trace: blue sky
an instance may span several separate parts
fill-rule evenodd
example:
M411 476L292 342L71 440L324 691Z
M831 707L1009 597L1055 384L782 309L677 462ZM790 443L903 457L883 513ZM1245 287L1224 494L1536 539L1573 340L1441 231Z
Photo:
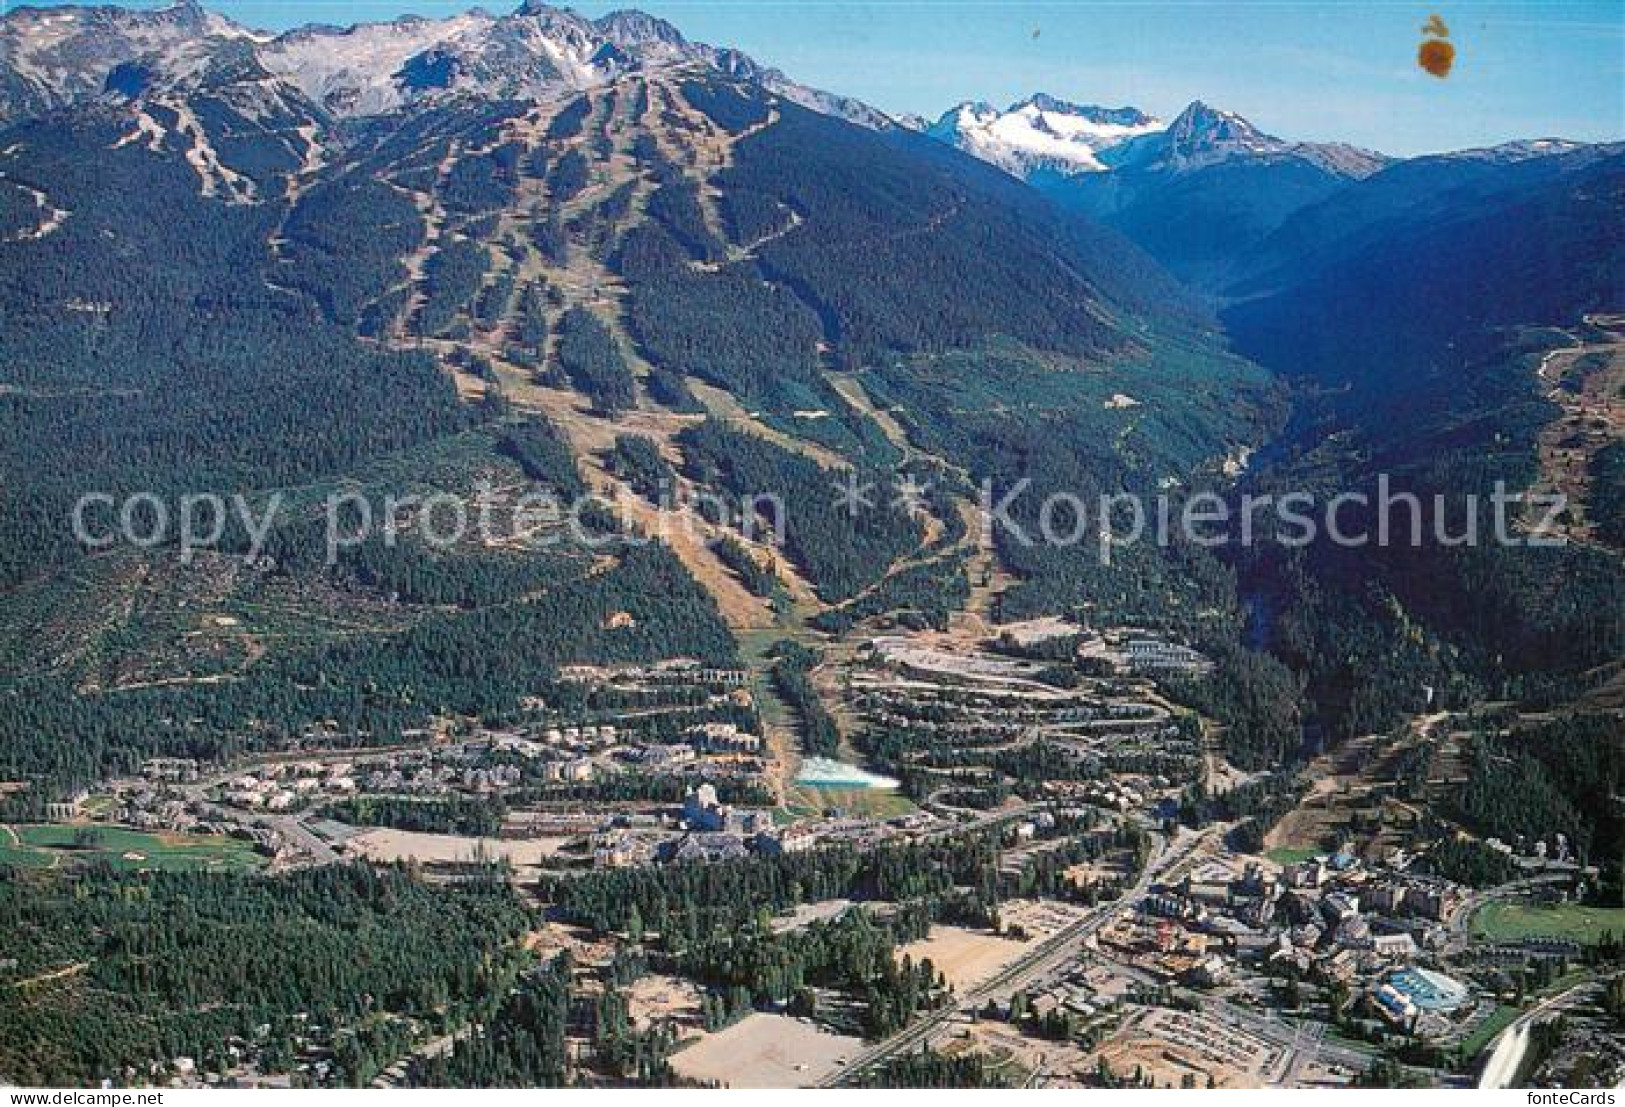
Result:
M1006 104L1036 91L1106 105L1131 104L1168 117L1196 98L1242 113L1266 130L1289 138L1346 140L1402 155L1551 135L1587 140L1625 139L1625 7L1620 1L1411 3L1161 0L998 2L990 0L664 0L583 2L570 5L589 16L632 5L669 19L692 39L737 47L805 83L858 97L889 111L936 115L965 98ZM305 22L351 23L403 14L443 15L472 5L454 0L203 0L205 5L251 25L277 29ZM1420 26L1434 10L1447 20L1457 52L1456 70L1445 81L1428 76L1414 64ZM486 0L487 10L506 11L519 0Z

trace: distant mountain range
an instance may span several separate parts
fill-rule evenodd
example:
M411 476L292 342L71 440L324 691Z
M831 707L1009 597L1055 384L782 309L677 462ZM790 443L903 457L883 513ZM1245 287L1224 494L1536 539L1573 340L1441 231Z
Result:
M1389 161L1385 156L1345 144L1289 142L1264 133L1239 116L1196 101L1167 124L1137 108L1072 104L1041 93L1015 104L1003 113L985 103L964 103L947 112L926 132L1021 177L1069 177L1127 169L1184 174L1236 159L1272 162L1303 161L1340 177L1357 179L1376 171Z
M250 118L260 114L245 95L279 115L296 99L321 120L368 118L469 97L490 101L550 101L637 75L689 64L752 84L804 107L876 130L917 130L1028 181L1063 204L1119 229L1174 272L1199 287L1214 288L1236 254L1253 247L1295 211L1381 169L1390 159L1346 145L1290 142L1265 134L1238 116L1196 102L1166 125L1137 108L1078 105L1039 93L1002 112L986 104L961 104L930 126L917 119L896 120L860 101L807 87L733 49L690 42L674 25L637 11L617 11L594 20L532 0L505 16L474 10L434 20L411 16L345 27L309 25L278 34L256 31L185 0L157 11L111 7L18 8L0 19L0 124L96 99L186 94L232 73L232 103ZM248 94L243 75L254 75L255 92Z
M1279 239L1266 246L1283 228L1294 215L1346 195L1346 203L1328 203L1326 217L1350 229L1362 227L1367 209L1416 199L1406 181L1472 182L1493 188L1505 168L1584 150L1584 145L1555 138L1518 141L1499 146L1407 161L1339 142L1291 142L1266 133L1239 115L1197 101L1165 125L1139 108L1078 105L1039 93L1002 111L984 103L964 103L945 113L935 124L918 124L924 132L1025 180L1061 203L1122 231L1188 283L1217 295L1268 262L1266 252L1285 248ZM1372 178L1383 182L1367 190L1347 187Z
M1240 116L1195 101L1166 125L1136 108L1099 108L1036 95L1001 113L985 105L962 105L945 114L927 133L1027 180L1062 203L1122 230L1182 278L1208 289L1223 283L1233 257L1257 243L1294 212L1384 168L1392 159L1346 144L1290 142L1265 133Z
M83 489L281 488L349 479L389 492L398 474L489 469L560 487L633 488L638 457L676 466L696 488L738 493L783 487L824 503L829 465L889 478L917 471L941 487L931 530L898 513L855 527L824 513L793 536L786 581L835 625L926 608L940 622L985 554L959 542L970 481L1033 489L1014 517L1033 530L1043 495L1204 489L1231 481L1240 455L1261 475L1296 453L1340 481L1375 456L1401 467L1454 466L1425 488L1479 489L1474 452L1492 447L1526 469L1543 416L1517 344L1623 306L1621 149L1544 140L1404 161L1339 144L1288 142L1201 102L1164 124L1144 111L1032 97L1005 110L963 104L932 125L809 88L733 50L690 42L669 23L632 11L593 19L530 2L516 11L260 34L187 3L166 9L17 8L0 21L0 485L20 492L0 498L0 626L34 626L41 588L87 559L63 524ZM665 657L717 629L702 597L722 597L744 626L767 606L708 540L677 551L681 566L629 566L571 644L554 651L556 612L511 638L549 650L488 681L434 668L391 637L341 655L291 644L270 660L295 676L232 692L241 714L164 748L205 748L274 701L289 732L365 705L379 673L393 674L382 726L417 726L428 698L469 714L505 710L554 663ZM1580 671L1614 656L1625 579L1610 561L1579 586L1528 587L1523 560L1500 554L1492 584L1470 564L1332 564L1326 595L1365 598L1370 580L1427 612L1429 633L1466 651L1474 681L1561 665ZM1012 582L987 602L994 620L1081 609L1114 623L1166 625L1227 651L1242 621L1229 571L1199 549L1138 547L1110 563L998 534L997 565ZM332 571L355 596L484 644L483 620L532 611L537 565L437 562L367 550ZM1331 688L1354 640L1309 641L1315 628L1361 628L1360 665L1394 655L1385 604L1309 619L1307 599L1279 601L1303 631L1294 660ZM0 777L86 771L27 711L0 712ZM112 589L18 655L30 666L125 603ZM705 582L693 604L640 606L650 577ZM299 564L293 523L277 562L311 596L329 583ZM1285 436L1288 380L1347 402L1299 406ZM74 681L116 688L125 662L87 661ZM1262 762L1284 750L1237 727L1234 751ZM153 691L152 724L202 713ZM638 623L632 647L604 639L624 610ZM652 443L616 448L630 415ZM45 685L30 710L67 700ZM707 539L730 537L725 524L702 518Z
M131 92L131 78L158 85L186 84L223 56L252 56L268 75L293 85L334 118L375 115L459 94L505 99L550 99L608 83L632 73L682 62L700 62L736 78L749 80L812 109L875 128L892 126L887 115L855 100L807 88L739 52L688 41L673 25L638 11L618 11L595 20L531 0L510 14L497 16L478 9L438 20L412 16L345 27L312 24L276 36L252 30L185 0L164 9L136 10L116 6L17 8L0 18L0 124L113 92Z

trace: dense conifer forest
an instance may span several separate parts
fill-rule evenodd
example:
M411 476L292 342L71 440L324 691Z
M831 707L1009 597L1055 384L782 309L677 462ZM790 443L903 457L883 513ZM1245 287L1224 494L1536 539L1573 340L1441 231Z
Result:
M1417 875L1491 889L1525 873L1503 849L1563 838L1604 896L1620 894L1625 758L1616 705L1625 637L1625 455L1617 442L1594 455L1587 487L1596 540L1548 551L1493 546L1293 544L1271 529L1248 549L1144 532L1120 543L1113 497L1178 512L1202 496L1373 487L1381 474L1422 497L1530 486L1555 406L1536 386L1547 353L1601 336L1592 314L1616 305L1622 165L1616 150L1557 183L1537 174L1445 226L1433 199L1329 243L1299 224L1258 246L1220 319L1125 239L927 135L818 113L738 57L539 100L462 94L463 62L428 51L390 75L395 91L448 90L357 119L279 83L241 43L158 94L143 63L115 69L102 96L0 129L0 823L45 822L48 802L140 775L151 757L186 757L223 776L279 757L526 735L509 788L331 798L238 823L242 837L304 819L449 836L506 837L511 813L581 820L535 873L500 864L383 865L341 843L313 868L279 855L266 874L142 871L145 859L64 847L61 867L0 863L0 1077L29 1084L148 1084L186 1056L211 1073L240 1058L304 1084L458 1086L676 1085L677 1019L637 1017L636 985L658 974L694 996L683 1017L711 1033L768 1012L874 1042L955 1001L940 966L902 950L951 924L999 942L1017 899L1083 913L1119 900L1177 842L1258 855L1311 791L1302 766L1357 741L1407 743L1382 782L1413 820ZM955 746L918 741L911 720L872 723L830 692L866 638L953 630L1021 670L1032 693L1135 691L1142 714L1097 718L1083 705L1061 736L1021 719ZM1013 1067L925 1048L848 1075L872 1086L1001 1087ZM666 544L622 527L597 494L627 492L674 513L677 490L701 492L699 540ZM1077 651L1103 628L1187 644L1210 663L1172 675ZM792 774L809 757L853 759L898 777L898 794L825 797ZM183 549L168 512L203 492L237 499L212 549ZM709 836L682 806L701 781L773 830ZM1072 1013L1035 1013L1017 991L1008 1020L1039 1037L1084 1044ZM783 826L827 814L863 842L794 850ZM1059 640L1021 648L1000 624L1050 614L1074 620ZM614 717L626 748L556 737L532 732ZM1149 717L1156 746L1081 751L1093 723L1124 736ZM431 540L432 500L498 531ZM152 539L106 543L71 526L89 491L93 531L135 521ZM730 723L750 735L713 760L699 723ZM212 820L227 802L202 787L181 805ZM1129 1007L1176 1006L1172 986L1127 997ZM987 543L967 525L982 499L998 518ZM706 838L726 860L679 861ZM1611 1017L1624 1005L1616 982L1597 992ZM1350 995L1313 992L1342 1021ZM650 851L623 868L624 838Z
M329 1035L310 1044L332 1047L338 1083L364 1086L409 1038L410 1021L446 1027L484 1008L506 988L521 962L514 944L527 925L528 911L498 873L451 889L432 889L402 870L335 867L270 879L201 874L29 873L0 867L0 916L7 932L7 968L0 975L13 997L0 1008L0 1066L10 1077L36 1084L128 1082L178 1055L217 1065L233 1039L254 1043L272 1067L293 1064L313 1035ZM354 1030L365 1017L373 1029Z

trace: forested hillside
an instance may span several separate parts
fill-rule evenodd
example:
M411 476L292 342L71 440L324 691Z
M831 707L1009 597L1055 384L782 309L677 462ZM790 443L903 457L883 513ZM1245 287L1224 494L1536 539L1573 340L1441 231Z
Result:
M1279 140L1198 101L1172 122L1038 97L1013 109L1040 154L1069 120L1075 155L1019 179L859 102L815 90L637 11L589 18L547 5L257 35L186 0L171 8L25 7L0 18L0 1084L659 1087L763 1082L951 1086L1333 1083L1423 1077L1460 1085L1492 1042L1562 1036L1552 1010L1616 1030L1618 940L1599 932L1621 890L1625 740L1625 150L1546 141L1402 162L1342 144ZM1357 503L1379 493L1419 497L1417 542ZM1296 542L1276 509L1307 496L1317 535ZM1569 496L1547 547L1533 492ZM1484 933L1502 910L1542 915L1528 935ZM1210 1001L1224 1026L1186 1048Z
M1240 350L1299 381L1305 395L1291 432L1259 479L1260 487L1342 487L1376 494L1378 474L1386 474L1392 495L1417 494L1425 502L1424 541L1350 550L1325 541L1304 552L1265 551L1243 571L1270 615L1266 634L1281 653L1313 674L1340 733L1356 733L1389 725L1397 712L1418 710L1430 686L1454 703L1479 695L1563 699L1608 678L1605 667L1625 653L1625 570L1617 550L1585 543L1528 549L1525 509L1511 509L1513 545L1494 540L1492 495L1498 482L1515 496L1539 476L1538 438L1559 413L1538 373L1551 350L1598 338L1591 317L1625 304L1625 254L1616 226L1625 202L1625 165L1618 154L1588 151L1489 171L1479 162L1393 167L1283 229L1278 249L1293 241L1307 251L1253 284L1288 283L1267 295L1237 302L1223 314ZM1467 534L1467 495L1477 496L1481 543L1440 542L1433 496L1447 496L1446 535ZM1605 453L1597 467L1605 520L1612 486ZM1436 194L1422 191L1425 179L1442 185ZM1374 511L1349 513L1375 522Z
M314 1043L331 1050L339 1085L365 1086L419 1029L487 1012L523 964L515 944L530 917L515 893L491 873L454 891L435 890L402 872L359 868L317 870L271 881L201 873L134 877L101 872L73 878L0 869L0 915L9 936L2 981L10 994L0 1010L0 1064L10 1077L31 1084L144 1079L149 1067L181 1054L209 1066L221 1063L233 1041L254 1044L268 1068L287 1067Z
M662 489L782 501L790 591L819 606L855 602L820 626L837 627L950 594L977 481L1004 491L1036 481L1014 513L1030 523L1045 491L1096 492L1213 479L1223 456L1264 436L1280 409L1268 380L1218 348L1201 315L1142 254L987 167L917 136L870 131L696 68L676 80L635 78L551 105L458 98L343 126L239 52L193 85L140 84L125 102L92 103L14 128L4 145L5 218L25 229L0 246L6 388L0 399L7 483L23 493L0 504L0 621L19 630L6 652L4 773L84 782L155 752L210 756L287 742L315 723L360 735L392 736L434 714L499 716L568 661L730 656L724 621L766 621L778 587L740 577L741 514L678 507L707 538L675 549L580 550L574 524L436 549L411 531L432 514L407 511L404 536L333 542L328 497L350 496L344 527L385 516L392 495L446 495L469 508L545 492L567 507L588 491L658 503ZM999 553L1021 584L1005 599L1009 614L1074 608L1154 618L1207 609L1196 632L1233 635L1225 575L1198 551L1145 551L1103 567L1088 549L1032 550L999 534ZM145 547L84 548L70 532L74 501L89 490L111 497L93 518L109 529L126 495L154 494L131 518L156 526L188 492L244 497L216 549L183 566L172 527ZM889 501L905 473L940 477L917 514ZM657 526L645 507L622 519L599 507L580 514L589 531ZM874 489L874 508L846 518L835 494L844 480ZM936 560L900 570L934 533ZM885 426L866 410L871 394L890 408Z

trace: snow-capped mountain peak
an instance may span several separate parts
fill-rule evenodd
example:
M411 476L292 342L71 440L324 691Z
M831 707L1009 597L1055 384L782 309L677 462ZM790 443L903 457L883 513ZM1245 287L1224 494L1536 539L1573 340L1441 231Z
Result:
M621 49L642 51L646 54L658 53L661 48L674 55L688 51L692 45L678 29L667 21L637 10L625 9L611 12L593 21L596 30Z
M310 24L275 36L246 30L190 1L151 12L118 7L21 8L0 16L0 123L101 95L108 88L125 93L189 82L227 42L242 40L269 76L284 82L332 116L374 116L447 95L466 94L518 99L549 99L609 83L629 73L684 64L704 65L739 79L752 81L801 105L880 130L894 125L886 115L857 101L805 87L737 52L688 41L671 23L635 10L616 11L592 21L566 8L530 0L504 16L477 8L442 18L405 17L344 27Z
M1044 171L1068 175L1104 170L1099 153L1136 136L1160 130L1161 123L1135 108L1111 108L1072 104L1041 93L1015 103L1003 112L984 102L964 102L943 115L928 133L1021 177Z
M39 113L103 93L114 68L138 61L146 68L185 77L202 70L221 43L255 39L254 33L187 0L164 8L140 11L119 6L18 7L0 17L0 119Z
M266 67L294 83L317 102L335 113L363 115L391 110L403 102L409 92L401 86L403 74L409 84L414 73L439 73L447 83L461 70L460 60L475 41L490 29L496 19L482 12L472 12L443 19L405 18L341 28L326 26L302 27L282 35L260 51ZM411 66L412 59L423 59L419 66Z
M1199 100L1189 105L1168 127L1167 132L1171 147L1182 152L1195 152L1216 148L1223 148L1265 151L1282 145L1281 140L1263 133L1238 114L1213 107Z
M1288 141L1265 132L1237 113L1220 109L1199 100L1190 104L1162 131L1137 137L1114 148L1106 158L1110 169L1132 168L1141 171L1180 175L1234 160L1261 163L1297 161L1307 163L1336 177L1359 180L1389 163L1385 156L1347 144Z
M1180 174L1234 159L1307 161L1338 177L1365 177L1388 162L1383 156L1342 144L1295 143L1267 134L1239 115L1196 100L1166 125L1139 108L1080 105L1041 92L1001 110L985 102L967 101L950 110L925 132L1022 178L1078 176L1124 169Z
M1234 158L1247 156L1268 158L1287 154L1293 145L1263 132L1238 114L1213 107L1199 100L1190 104L1160 133L1126 147L1119 152L1118 164L1130 164L1174 172L1188 171Z
M1135 107L1108 108L1094 105L1081 105L1059 99L1041 92L1011 107L1011 111L1050 121L1058 117L1063 118L1072 117L1086 122L1100 129L1119 127L1135 130L1153 128L1158 125L1157 120Z

